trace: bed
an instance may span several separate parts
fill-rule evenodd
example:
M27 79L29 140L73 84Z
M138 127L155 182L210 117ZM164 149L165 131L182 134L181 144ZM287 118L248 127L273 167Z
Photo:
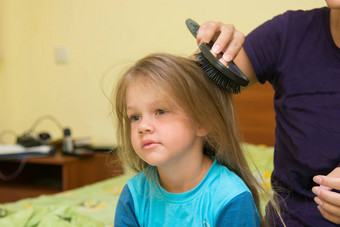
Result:
M44 195L34 198L24 199L11 203L0 204L0 226L13 226L17 227L32 226L47 226L51 227L58 226L87 226L102 227L113 226L114 212L119 195L126 182L133 174L126 171L123 175L105 180L94 184L52 195ZM273 168L273 162L274 126L275 128L274 115L272 105L272 90L269 85L255 85L235 98L236 111L239 117L241 131L244 138L244 142L242 146L254 174L263 182L263 186L270 191L270 174ZM263 201L268 198L262 197Z

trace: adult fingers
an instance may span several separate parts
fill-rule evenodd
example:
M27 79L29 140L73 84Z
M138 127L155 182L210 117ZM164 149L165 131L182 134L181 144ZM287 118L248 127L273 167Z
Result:
M339 177L340 179L340 167L336 167L332 172L327 175L329 177Z
M222 58L226 61L229 62L233 59L234 59L241 49L244 43L245 38L244 34L240 32L235 30L233 33L233 37L230 42L225 51Z
M220 22L208 21L201 25L199 29L196 37L198 45L199 45L202 43L208 43L211 41L215 41L214 38L216 34L219 34L222 23Z
M319 184L320 185L334 189L340 190L340 179L339 177L335 177L325 176L318 175L314 177L313 176L313 181Z
M336 224L340 224L340 217L338 215L334 215L334 214L328 212L320 206L317 206L318 209L325 219L326 219Z
M222 64L226 65L233 59L234 59L243 46L245 38L244 34L236 30L232 24L225 24L218 22L209 21L200 26L197 36L197 41L199 45L204 42L209 43L210 41L214 41L214 44L212 48L212 52L214 56L218 57ZM223 55L219 56L219 55L222 51Z
M326 190L321 187L320 187L317 186L312 188L312 192L318 196L321 200L333 205L339 207L339 217L340 215L340 194L336 192L332 191L330 191Z

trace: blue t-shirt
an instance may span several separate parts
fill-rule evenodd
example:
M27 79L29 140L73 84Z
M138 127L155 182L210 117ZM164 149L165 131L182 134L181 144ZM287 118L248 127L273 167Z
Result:
M311 191L312 187L316 185L312 180L313 176L321 174L326 175L339 165L340 161L340 49L335 43L331 35L329 22L330 18L330 11L327 7L305 11L290 11L278 16L258 27L246 37L244 48L252 64L258 79L260 83L270 82L275 90L274 105L276 116L274 167L272 178L272 183L277 193L285 199L286 207L282 206L287 226L334 226L329 222L325 220L317 209L317 204L312 200L315 196Z
M141 172L128 181L121 194L117 205L114 226L119 227L133 226L150 227L160 226L164 227L168 226L175 227L191 226L200 227L226 226L245 227L260 226L260 219L251 193L243 181L234 173L214 160L213 164L203 180L197 187L190 191L183 193L169 193L160 186L158 179L157 169L154 167L148 167L145 172Z

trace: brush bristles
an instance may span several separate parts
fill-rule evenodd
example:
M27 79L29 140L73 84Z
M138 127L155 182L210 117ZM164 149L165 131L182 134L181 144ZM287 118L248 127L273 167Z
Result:
M236 94L240 92L240 86L236 84L236 83L232 81L223 74L210 63L202 53L197 53L199 54L195 54L196 62L208 77L216 84L222 88L225 89L229 90Z

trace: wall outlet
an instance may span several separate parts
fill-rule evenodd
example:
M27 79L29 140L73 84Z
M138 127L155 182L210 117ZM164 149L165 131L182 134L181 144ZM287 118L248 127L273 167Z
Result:
M55 49L55 59L56 63L62 64L66 64L69 63L69 47L67 46L56 46Z

